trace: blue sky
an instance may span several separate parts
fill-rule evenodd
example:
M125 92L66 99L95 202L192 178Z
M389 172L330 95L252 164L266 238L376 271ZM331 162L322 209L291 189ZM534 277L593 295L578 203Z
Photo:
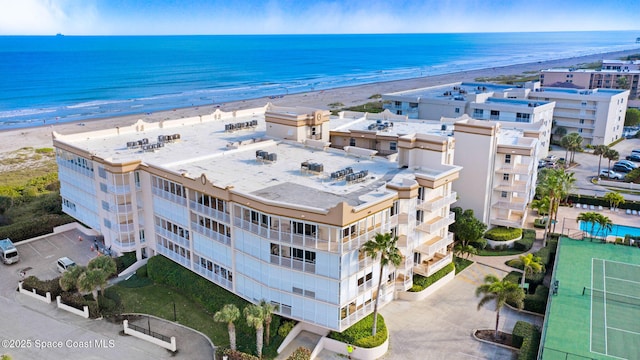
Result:
M28 35L64 33L69 35L220 34L295 34L340 33L409 33L464 32L538 31L631 30L640 29L640 0L405 0L353 0L331 1L293 0L182 0L0 0L0 35Z

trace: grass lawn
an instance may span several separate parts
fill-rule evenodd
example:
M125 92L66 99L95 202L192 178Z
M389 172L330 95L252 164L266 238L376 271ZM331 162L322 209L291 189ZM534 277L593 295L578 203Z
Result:
M161 285L153 284L140 287L128 287L120 285L116 285L109 288L108 291L117 293L123 307L122 313L137 313L148 314L172 321L174 320L174 309L173 305L175 302L176 316L177 322L181 324L197 330L208 336L216 346L229 347L228 333L226 324L214 322L212 319L213 315L209 313L200 305L191 301L186 297L174 290Z
M473 262L473 261L466 259L455 256L453 260L455 267L455 273L457 274L459 273L467 267L474 263Z

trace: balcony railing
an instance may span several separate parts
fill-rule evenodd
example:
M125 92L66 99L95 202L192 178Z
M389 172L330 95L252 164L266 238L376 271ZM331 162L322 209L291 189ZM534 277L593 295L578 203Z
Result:
M157 225L155 225L155 229L156 233L186 248L190 248L189 241L189 240L180 236L161 227Z
M526 193L530 190L528 188L529 182L525 181L515 181L511 182L507 181L498 182L494 188L494 190L501 191L515 192L522 193Z
M270 262L273 264L278 265L283 267L315 274L315 267L316 269L315 263L300 260L287 257L284 257L276 255L270 255Z
M187 268L190 268L191 264L189 263L191 263L190 259L188 259L179 255L172 251L159 244L156 244L156 251L161 254L182 265Z
M441 208L447 205L454 203L457 199L457 193L452 191L449 195L432 200L426 199L428 200L418 200L418 206L417 204L418 209L432 212Z
M204 214L208 215L209 217L229 223L230 221L230 215L228 214L196 202L197 201L189 200L190 209L191 209Z
M187 202L185 197L179 196L178 196L169 192L168 192L155 187L151 189L153 194L165 199L181 205L185 206Z
M301 247L314 248L325 251L334 252L338 252L340 243L337 241L330 242L317 236L316 233L310 234L302 234L292 233L288 225L282 224L280 230L267 227L265 224L261 224L245 221L240 218L235 217L233 220L233 224L237 228L245 230L257 235L268 239L290 244L296 245Z
M454 242L454 238L452 233L448 233L444 238L438 236L434 237L431 241L422 244L415 249L415 251L419 252L429 257L433 256L440 250L444 248Z
M526 209L527 203L524 198L515 198L510 201L509 202L506 198L504 201L498 201L492 204L492 207L497 208L503 209L507 209L519 211L523 211Z
M455 222L455 214L450 212L447 217L442 217L438 216L433 219L429 221L420 223L416 226L416 230L429 233L434 233L443 228L446 227Z
M512 174L520 174L529 175L529 174L531 170L531 165L529 164L519 163L517 164L504 164L500 167L496 169L495 173L500 174L505 174L503 173Z
M132 250L135 249L136 245L135 241L131 241L123 242L125 241L120 241L116 239L117 240L112 240L111 245L114 248L111 250L118 250L121 252L127 252Z
M494 218L490 219L489 223L492 225L503 226L507 227L522 228L524 225L524 216L518 216L512 215L512 216L507 219L508 218Z
M232 289L232 282L215 273L216 272L206 269L208 268L203 267L199 264L194 264L194 270L198 273L202 275L213 282L226 288L230 290Z
M108 188L108 192L115 194L121 195L123 194L127 194L131 192L131 189L129 185L109 185Z
M349 315L341 320L341 328L344 329L356 323L360 320L373 312L375 301L373 298L368 304L363 304L356 306L350 307L349 311ZM389 293L394 291L394 286L383 286L381 289L382 293L379 299L379 306L386 304L391 301L386 300Z
M230 238L218 232L205 227L195 222L191 222L191 226L193 230L205 236L210 239L214 240L226 245L230 245Z
M445 256L439 257L438 254L432 259L424 261L423 260L423 264L415 265L413 269L414 273L416 273L426 277L433 275L436 272L441 269L452 261L452 253L449 253Z

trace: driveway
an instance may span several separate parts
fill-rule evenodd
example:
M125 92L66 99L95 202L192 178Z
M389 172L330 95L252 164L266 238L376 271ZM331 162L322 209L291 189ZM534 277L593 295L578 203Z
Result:
M447 285L425 300L417 302L395 301L382 308L380 312L384 316L390 335L390 349L383 359L414 359L419 360L434 359L516 359L514 351L491 344L479 342L472 337L473 330L483 328L493 329L495 325L495 308L491 303L477 311L478 299L475 295L475 289L482 284L485 276L491 273L501 278L507 273L490 267L474 263L457 276ZM542 326L543 317L525 314L514 311L505 307L501 310L500 330L510 333L517 320L524 320Z

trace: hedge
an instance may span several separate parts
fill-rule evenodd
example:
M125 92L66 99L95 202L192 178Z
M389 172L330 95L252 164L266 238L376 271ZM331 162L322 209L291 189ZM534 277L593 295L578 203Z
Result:
M547 223L546 218L538 218L536 219L535 219L533 224L534 228L545 228Z
M52 233L54 227L70 223L76 220L67 215L48 214L48 215L39 216L30 218L27 220L0 227L0 239L9 238L15 243L18 242L35 237Z
M519 228L496 227L489 230L484 234L484 238L495 241L507 241L512 240L518 238L522 236L522 230L523 229Z
M116 258L115 259L117 271L118 274L125 270L136 262L137 260L135 251L131 252L127 252L120 256Z
M568 196L568 201L572 203L586 204L589 205L608 207L610 206L609 202L605 200L600 197L596 197L585 195L572 195L574 194ZM624 201L626 202L617 206L621 209L640 210L640 202L636 201Z
M95 301L87 299L78 293L64 292L59 296L61 296L61 300L64 304L83 311L83 306L87 306L89 310L89 314L90 318L97 318L100 314L98 308L98 306Z
M529 229L527 229L523 231L522 239L519 240L514 243L514 249L517 250L524 251L528 251L533 245L535 241L536 234L535 230Z
M549 291L547 287L543 285L540 285L536 287L534 294L526 295L524 301L524 310L530 311L541 314L545 313Z
M258 357L253 355L238 351L229 349L225 349L221 351L222 355L218 354L218 358L223 358L223 356L226 356L228 360L261 360Z
M37 293L44 296L46 292L50 292L53 300L64 292L63 291L59 283L59 277L49 280L41 280L34 276L30 276L25 278L23 282L23 288L30 291L35 289Z
M212 314L218 311L226 304L235 304L241 311L250 303L184 267L172 261L161 255L157 255L149 259L147 263L147 275L154 282L177 290L195 302L200 304ZM245 321L239 321L235 323L238 342L237 349L242 352L252 353L256 350L255 329L249 327ZM270 333L276 336L281 320L280 316L273 314ZM272 341L270 346L263 348L263 355L271 353L275 354L278 345L276 341Z
M366 348L372 348L382 345L386 340L388 335L386 326L382 315L378 314L377 321L377 332L375 336L371 336L373 321L373 315L372 313L347 329L342 332L331 331L328 336L329 338L359 347Z
M449 273L455 270L455 264L452 262L436 272L432 276L426 277L416 274L413 275L413 285L409 292L417 292L421 291L425 289L439 280Z
M537 359L538 351L541 335L540 331L532 324L522 321L517 321L513 329L512 336L513 345L520 348L518 356L518 360L533 360Z

